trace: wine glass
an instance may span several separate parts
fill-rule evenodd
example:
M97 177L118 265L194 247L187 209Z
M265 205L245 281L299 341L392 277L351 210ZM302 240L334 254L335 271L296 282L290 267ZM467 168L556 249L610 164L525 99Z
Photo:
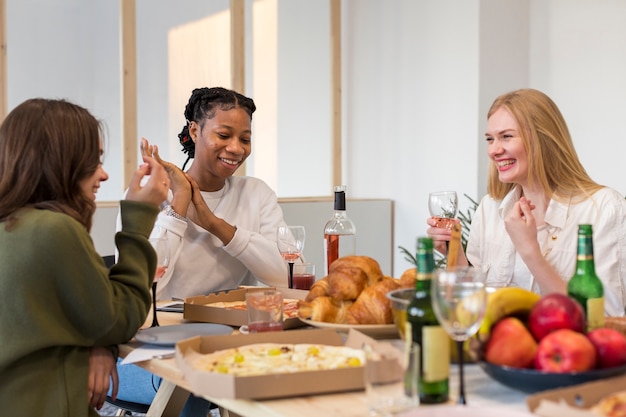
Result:
M456 191L441 191L439 192L433 192L429 194L429 209L430 215L436 219L438 228L451 228L458 209L458 199Z
M304 226L280 226L277 230L277 245L282 257L288 262L289 266L288 287L293 289L293 269L294 261L302 255L305 239L305 230Z
M456 343L458 355L459 373L459 393L458 404L466 404L464 384L463 363L463 354L464 342L477 332L483 320L486 308L487 293L485 289L484 274L479 270L472 267L459 267L443 270L438 270L432 284L431 294L433 307L436 316L441 325Z
M440 191L438 192L433 192L429 193L429 201L428 203L430 215L436 220L438 228L445 228L450 229L455 221L455 217L458 209L458 199L456 191ZM446 249L447 251L450 242L446 241Z
M152 284L153 314L153 320L151 326L152 327L160 326L157 319L156 292L157 282L165 273L168 267L170 255L168 242L165 237L160 237L156 238L150 238L149 241L156 253L157 257L157 263L154 280Z

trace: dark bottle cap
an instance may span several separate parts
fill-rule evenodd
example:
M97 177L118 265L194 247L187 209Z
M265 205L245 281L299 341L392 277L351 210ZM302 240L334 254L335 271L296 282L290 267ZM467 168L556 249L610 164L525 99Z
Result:
M334 210L339 210L344 211L346 210L345 195L345 191L346 187L343 185L339 186L335 186L334 189L335 194L334 197Z

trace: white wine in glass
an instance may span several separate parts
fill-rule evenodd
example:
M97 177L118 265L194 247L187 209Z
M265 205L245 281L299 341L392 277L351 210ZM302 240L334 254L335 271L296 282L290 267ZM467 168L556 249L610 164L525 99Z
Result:
M486 308L487 296L484 281L484 274L479 270L472 267L457 267L445 270L438 270L435 278L432 282L431 296L434 312L440 324L456 343L457 347L459 366L459 391L458 404L466 404L464 384L463 361L463 350L464 342L477 332L483 320Z

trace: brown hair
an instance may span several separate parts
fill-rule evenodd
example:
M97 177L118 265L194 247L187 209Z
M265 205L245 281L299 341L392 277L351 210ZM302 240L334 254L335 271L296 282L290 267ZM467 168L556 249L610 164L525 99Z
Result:
M503 107L513 116L519 127L519 131L528 159L528 181L532 186L536 180L549 197L562 202L583 200L602 187L591 179L582 165L575 150L567 125L558 107L547 95L535 89L520 89L499 96L493 103L488 113L488 119L494 112ZM488 192L494 198L500 200L516 185L511 183L501 183L495 163L491 160L489 169Z
M50 210L67 214L82 223L89 231L95 209L95 203L84 195L80 187L80 181L94 173L100 164L100 142L102 135L102 125L84 108L63 100L35 98L25 101L12 110L0 126L0 221L8 221L6 227L16 220L14 213L21 208L28 207Z

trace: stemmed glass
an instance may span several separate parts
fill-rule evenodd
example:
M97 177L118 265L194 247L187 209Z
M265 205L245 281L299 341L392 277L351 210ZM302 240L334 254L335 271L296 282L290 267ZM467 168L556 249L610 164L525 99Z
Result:
M277 245L282 257L288 262L289 266L288 287L293 289L293 266L296 259L300 258L303 251L305 239L305 230L304 226L280 226L277 230Z
M456 191L440 191L438 192L431 192L429 195L429 199L428 203L430 215L436 220L438 228L445 228L450 229L455 222L455 218L458 208L458 199ZM446 240L446 250L449 246L449 244Z
M459 404L466 404L464 384L463 361L464 342L476 333L481 324L485 314L487 295L485 290L484 275L481 271L472 267L459 267L443 270L438 270L432 284L431 293L433 308L438 321L456 343L458 355L459 371Z
M158 238L150 238L149 240L155 251L157 256L157 265L154 280L152 284L152 297L153 301L152 305L153 309L153 319L151 327L159 326L157 318L156 293L157 281L164 275L168 268L170 255L168 242L165 237L160 237Z
M439 192L433 192L429 194L429 203L428 203L430 215L436 219L438 228L450 228L454 222L453 220L457 214L458 206L458 199L456 191L441 191Z

